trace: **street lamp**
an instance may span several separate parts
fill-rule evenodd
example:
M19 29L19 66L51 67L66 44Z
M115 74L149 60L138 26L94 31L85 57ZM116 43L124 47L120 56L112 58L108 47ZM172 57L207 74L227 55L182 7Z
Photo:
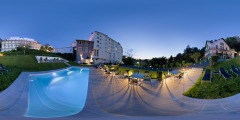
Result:
M25 46L23 46L24 48L24 56L25 54Z

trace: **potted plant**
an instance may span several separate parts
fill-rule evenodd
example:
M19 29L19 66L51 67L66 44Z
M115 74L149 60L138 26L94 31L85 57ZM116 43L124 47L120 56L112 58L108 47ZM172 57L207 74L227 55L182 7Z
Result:
M40 63L42 63L42 59L43 60L41 56L39 59Z
M48 63L48 58L47 57L44 59L46 63L47 61Z

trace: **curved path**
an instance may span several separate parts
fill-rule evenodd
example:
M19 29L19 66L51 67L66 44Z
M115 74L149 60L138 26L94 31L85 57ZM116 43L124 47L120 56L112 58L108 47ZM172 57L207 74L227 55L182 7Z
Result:
M212 100L195 99L183 96L182 93L186 91L190 87L191 87L198 78L201 73L201 69L193 69L186 72L183 79L179 80L175 80L172 78L168 78L160 82L156 80L152 80L152 86L147 81L140 86L132 85L127 84L127 79L125 79L121 76L113 76L105 74L103 71L94 68L90 68L90 75L87 101L83 111L73 116L57 118L44 118L47 119L66 120L78 119L88 119L93 120L98 119L110 120L114 119L125 120L131 120L136 119L141 120L156 119L173 120L178 119L182 120L191 119L239 119L240 115L239 111L240 109L240 94L228 98ZM19 120L17 119L27 120L38 119L36 118L23 117L27 108L28 94L28 75L32 73L23 72L15 82L6 90L0 93L0 119Z

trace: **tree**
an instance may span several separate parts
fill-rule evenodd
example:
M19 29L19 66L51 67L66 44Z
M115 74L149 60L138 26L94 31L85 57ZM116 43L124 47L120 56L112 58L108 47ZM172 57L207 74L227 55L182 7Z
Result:
M181 62L182 66L186 65L185 64L185 61L184 60Z
M181 62L183 59L183 55L180 53L178 53L175 58L175 61L181 63Z
M229 37L225 39L226 43L228 44L231 49L235 49L238 53L240 50L240 41L239 41L234 37Z
M175 59L171 56L173 55L171 55L168 60L169 63L172 63L174 60Z
M200 49L200 54L201 54L200 58L203 58L205 54L205 47L202 47L201 51Z
M152 67L157 67L158 68L160 64L159 63L159 58L152 58L150 61Z
M212 66L216 64L219 58L219 56L212 56L210 60L210 65Z
M170 68L173 68L173 65L175 64L171 63L170 64Z
M44 44L46 45L41 46L40 49L41 50L43 51L50 52L54 50L54 48L48 44Z
M123 56L123 59L122 60L124 65L134 65L134 61L135 59L131 57Z
M167 62L167 58L163 56L162 57L156 58L152 58L150 61L150 62L153 67L157 67L158 68L164 64L168 63Z
M196 64L198 62L198 58L202 55L198 52L196 52L192 54L191 57L192 58L193 58Z
M201 52L200 51L197 47L194 47L192 48L188 45L186 49L184 49L184 53L183 54L184 58L186 61L187 62L192 62L195 60L190 56L193 54L197 52Z
M177 62L175 63L176 67L181 67L179 62Z

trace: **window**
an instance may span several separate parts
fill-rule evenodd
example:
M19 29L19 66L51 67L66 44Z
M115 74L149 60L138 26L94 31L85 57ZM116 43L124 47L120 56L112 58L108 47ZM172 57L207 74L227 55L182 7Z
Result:
M82 45L82 41L79 41L79 44Z
M88 47L85 47L85 53L88 53Z
M216 49L218 49L218 45L216 45Z
M82 47L79 47L78 50L79 53L82 53Z
M85 42L85 45L88 45L88 42Z

